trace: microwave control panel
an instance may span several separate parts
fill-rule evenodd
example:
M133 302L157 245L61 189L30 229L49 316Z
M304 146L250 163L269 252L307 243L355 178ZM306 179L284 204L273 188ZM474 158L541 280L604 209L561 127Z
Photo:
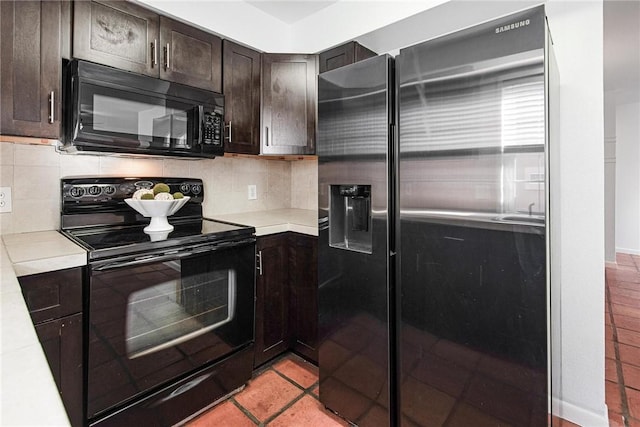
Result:
M223 144L222 139L222 119L221 115L215 112L205 112L203 122L203 136L202 141L204 145L209 145L215 147L222 147Z

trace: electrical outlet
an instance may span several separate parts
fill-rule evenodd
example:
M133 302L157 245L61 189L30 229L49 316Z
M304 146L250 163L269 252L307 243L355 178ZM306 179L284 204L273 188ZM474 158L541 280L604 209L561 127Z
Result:
M0 187L0 212L11 212L12 210L11 187Z
M256 185L248 185L248 198L249 200L253 200L257 199L257 189Z

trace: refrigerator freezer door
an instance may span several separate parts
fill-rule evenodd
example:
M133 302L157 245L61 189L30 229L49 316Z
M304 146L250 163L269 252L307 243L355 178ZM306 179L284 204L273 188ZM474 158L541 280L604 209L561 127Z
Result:
M324 405L359 426L391 426L389 382L390 371L389 360L389 239L387 231L389 224L389 168L390 120L392 116L391 57L381 56L324 73L319 76L318 123L318 171L320 228L318 249L320 334L319 357L320 383L320 400Z

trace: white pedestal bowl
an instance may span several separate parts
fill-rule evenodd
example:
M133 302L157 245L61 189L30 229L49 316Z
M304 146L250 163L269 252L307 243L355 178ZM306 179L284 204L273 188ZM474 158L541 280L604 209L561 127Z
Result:
M188 201L190 197L186 196L184 198L171 200L141 200L129 198L124 200L128 205L145 217L151 218L149 225L144 228L144 232L150 235L152 241L167 239L168 234L175 228L168 222L168 217L175 213Z

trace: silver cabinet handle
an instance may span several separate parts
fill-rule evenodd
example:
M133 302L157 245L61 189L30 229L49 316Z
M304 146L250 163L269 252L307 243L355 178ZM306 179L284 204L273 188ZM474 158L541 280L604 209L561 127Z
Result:
M157 64L157 39L153 39L155 40L151 43L151 67L154 68Z
M48 120L50 124L53 124L55 120L55 91L51 91L49 95L49 113Z
M170 61L169 57L170 55L169 49L170 51L170 45L168 42L166 46L164 49L164 55L165 59L164 64L165 71L169 69L170 69Z
M262 258L262 251L258 251L257 255L256 253L257 261L257 268L259 273L259 277L263 275Z
M268 146L269 146L270 142L270 130L269 126L266 126L265 129L265 145Z
M228 136L224 137L229 141L230 144L232 141L232 123L230 120L229 123L226 127L228 127Z

